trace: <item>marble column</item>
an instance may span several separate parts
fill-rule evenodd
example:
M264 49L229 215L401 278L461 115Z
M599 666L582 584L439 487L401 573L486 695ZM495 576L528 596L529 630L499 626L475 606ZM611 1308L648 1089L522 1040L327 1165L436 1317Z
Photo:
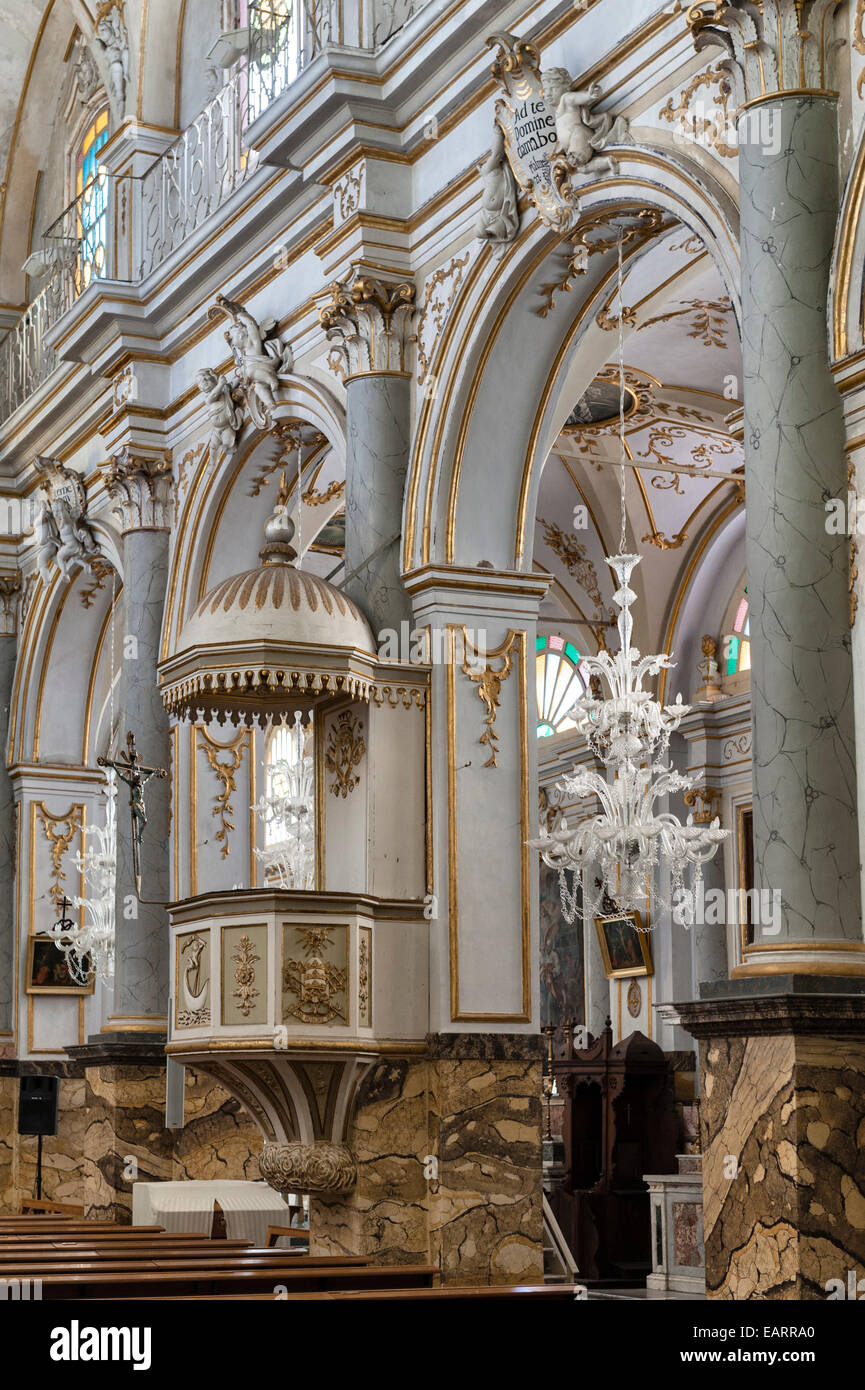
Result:
M127 731L132 731L143 765L170 769L170 726L159 695L157 673L169 560L171 464L167 456L148 458L124 449L107 468L106 484L116 504L123 538L122 661L119 697L119 744L124 748ZM170 781L153 779L144 787L147 823L139 850L142 900L138 900L133 870L131 828L126 790L119 784L116 898L116 953L114 1007L107 1032L166 1032L168 985L168 918L163 905L170 897L169 865Z
M0 576L0 1049L11 1037L14 1025L16 981L15 903L16 819L14 797L6 762L6 749L17 648L17 605L21 582L20 573Z
M739 975L795 972L865 974L861 927L847 539L827 530L826 498L847 498L842 404L829 370L826 312L839 187L837 100L824 66L829 48L812 5L791 6L771 0L761 16L739 3L695 21L699 45L709 35L729 48L740 83L739 149L748 589L751 627L755 886L781 894L782 922L759 925ZM800 43L802 57L791 74L776 46ZM755 27L760 43L747 39Z
M357 269L347 281L334 284L330 301L319 314L329 340L342 352L346 375L347 414L346 501L346 590L365 612L380 642L384 628L400 634L400 624L410 619L411 605L402 583L401 564L403 498L411 440L411 373L406 370L408 332L414 311L415 289L411 283L389 283Z
M763 0L761 7L737 0L721 9L708 1L688 11L698 44L726 47L739 106L743 338L748 587L751 611L753 788L756 887L781 894L781 914L767 913L730 981L701 982L698 998L676 1004L683 1026L699 1041L707 1297L719 1299L822 1299L865 1260L865 1177L861 1157L865 1118L862 1042L865 1032L865 948L861 935L848 581L847 538L828 531L826 501L848 495L840 399L829 375L826 312L838 193L837 113L831 73L834 4L819 0Z

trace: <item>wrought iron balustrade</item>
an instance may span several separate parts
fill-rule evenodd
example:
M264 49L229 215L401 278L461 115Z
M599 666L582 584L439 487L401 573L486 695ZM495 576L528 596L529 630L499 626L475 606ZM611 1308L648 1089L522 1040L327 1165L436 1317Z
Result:
M58 278L53 278L27 308L0 343L0 419L5 419L39 388L54 369L56 362L55 352L46 345L46 335L50 327L62 313L63 299L62 287Z
M246 79L244 71L236 72L171 147L142 175L138 211L140 219L140 258L137 276L144 278L211 216L251 174L257 166L258 157L255 151L245 149L242 140Z

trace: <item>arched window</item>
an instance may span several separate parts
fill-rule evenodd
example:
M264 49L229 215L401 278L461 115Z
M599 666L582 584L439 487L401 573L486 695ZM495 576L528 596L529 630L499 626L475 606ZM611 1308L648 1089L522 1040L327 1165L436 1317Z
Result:
M586 684L580 671L581 655L573 645L557 634L548 634L536 638L536 680L538 716L537 737L549 737L560 731L576 727L575 721L567 716L575 701L585 693Z
M747 594L747 587L743 587L737 595L728 612L721 644L721 674L731 676L751 670L749 602Z
M81 294L95 278L104 278L107 274L107 217L108 179L99 162L99 153L108 140L109 111L106 106L95 117L85 132L77 152L75 168L75 183L78 253L75 275L76 293Z
M265 827L263 860L266 883L280 882L291 889L312 889L315 885L316 857L316 815L314 761L314 740L312 718L304 728L297 714L293 723L281 723L268 733L265 756L266 798L271 808Z

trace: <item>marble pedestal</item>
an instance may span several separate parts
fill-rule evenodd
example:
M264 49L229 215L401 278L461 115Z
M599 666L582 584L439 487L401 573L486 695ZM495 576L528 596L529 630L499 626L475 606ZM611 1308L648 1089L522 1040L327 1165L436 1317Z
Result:
M702 986L700 1000L676 1005L683 1024L699 1042L701 1075L702 1163L707 1297L711 1299L808 1300L826 1298L828 1280L865 1277L865 984L858 979L781 975Z
M380 1263L432 1263L441 1266L443 1284L501 1284L543 1281L541 1127L541 1057L536 1038L475 1035L435 1035L427 1059L382 1059L362 1085L350 1145L359 1169L357 1186L348 1196L310 1198L310 1247L317 1254L363 1254Z
M644 1174L650 1193L652 1237L652 1272L646 1279L647 1288L655 1291L689 1293L702 1298L705 1292L702 1196L701 1156L676 1155L679 1171L675 1174Z

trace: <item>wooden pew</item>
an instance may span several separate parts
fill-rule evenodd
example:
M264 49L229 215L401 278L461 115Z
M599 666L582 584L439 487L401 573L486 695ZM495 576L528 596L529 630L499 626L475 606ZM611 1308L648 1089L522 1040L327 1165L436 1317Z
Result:
M293 1292L279 1296L263 1293L242 1293L199 1295L181 1294L146 1295L146 1301L260 1301L277 1302L331 1301L338 1302L417 1301L476 1302L524 1299L550 1301L573 1302L576 1298L578 1286L571 1284L487 1286L448 1286L435 1288L395 1289L374 1288Z
M181 1248L167 1251L144 1250L115 1253L70 1250L65 1253L41 1254L25 1253L20 1258L0 1263L0 1278L22 1275L37 1277L41 1273L85 1272L92 1269L98 1272L130 1272L142 1268L206 1268L223 1269L283 1266L286 1252L263 1249L242 1249L227 1255L214 1255L212 1250L195 1248L191 1250ZM368 1267L366 1257L338 1256L309 1257L294 1255L289 1262L292 1268L341 1267L345 1266Z
M44 1213L55 1215L66 1215L83 1218L85 1213L84 1206L76 1204L43 1201L33 1199L22 1199L18 1210L21 1215Z
M272 1297L277 1286L283 1286L292 1293L346 1288L430 1287L439 1270L434 1266L305 1265L299 1269L299 1260L288 1261L272 1260L246 1268L221 1268L204 1266L183 1269L166 1262L161 1269L155 1260L153 1266L111 1271L96 1264L85 1270L74 1270L71 1266L62 1272L40 1273L36 1271L23 1277L41 1278L42 1301L100 1298L146 1300L150 1294L181 1293L199 1297L221 1292L262 1292Z

